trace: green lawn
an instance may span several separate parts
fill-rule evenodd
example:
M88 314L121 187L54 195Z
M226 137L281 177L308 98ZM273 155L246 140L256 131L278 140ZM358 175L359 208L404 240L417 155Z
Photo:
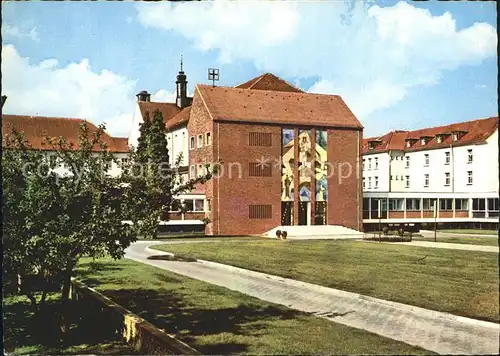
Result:
M448 243L470 244L475 245L498 246L498 238L486 237L477 236L471 237L467 236L461 237L444 237L440 236L442 237L437 237L437 242ZM412 239L415 241L430 241L434 242L434 237L416 237Z
M37 316L31 311L28 299L24 296L5 296L3 308L4 314L4 349L10 354L20 355L37 354L120 354L132 355L136 354L135 350L118 337L101 329L87 327L92 322L82 323L82 317L78 312L82 308L73 300L71 315L71 328L65 341L61 341L60 322L60 293L50 295L44 313Z
M498 255L493 253L437 249L356 241L283 241L270 240L250 242L228 242L154 246L159 249L190 257L214 261L348 291L459 315L498 322L499 318L498 297Z
M79 265L77 278L100 291L115 301L205 354L304 354L331 353L352 354L426 354L430 352L364 331L348 327L281 306L265 302L246 295L129 260L114 261L110 259L103 259L96 262L85 260Z
M497 230L493 230L471 229L439 229L438 232L452 233L461 234L466 234L485 235L498 235L498 231Z

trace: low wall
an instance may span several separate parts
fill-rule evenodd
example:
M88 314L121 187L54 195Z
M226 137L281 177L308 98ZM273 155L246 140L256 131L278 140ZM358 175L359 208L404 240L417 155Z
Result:
M149 322L114 302L110 299L95 290L72 278L71 294L71 298L77 300L83 300L85 305L85 312L95 314L95 319L96 325L113 329L117 333L121 333L126 341L142 354L153 355L201 355L198 351L162 331Z

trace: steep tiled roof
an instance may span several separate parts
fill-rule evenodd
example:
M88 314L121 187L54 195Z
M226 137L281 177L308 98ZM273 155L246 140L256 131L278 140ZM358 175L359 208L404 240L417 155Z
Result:
M3 138L10 134L13 128L19 132L23 133L28 142L34 149L51 150L51 147L42 144L46 136L53 137L65 137L68 143L73 143L78 149L79 135L79 128L81 124L87 123L88 127L91 132L97 131L97 127L91 123L82 119L74 118L49 117L35 116L6 115L2 115L3 124L2 133ZM108 149L112 152L129 152L128 143L127 138L112 137L105 132L101 138L108 145ZM96 146L94 149L99 152L100 147Z
M294 92L303 93L304 91L292 85L286 81L278 77L271 73L266 73L261 75L246 82L236 86L236 88L246 89L263 90L279 91L290 92Z
M179 113L178 113L168 120L165 125L167 130L170 130L181 125L185 124L189 121L191 109L191 106L183 108Z
M390 150L412 151L446 147L450 145L457 146L484 142L498 127L498 117L489 117L491 118L481 119L441 126L410 131L394 131L378 137L367 138L363 140L363 153L378 153ZM462 131L463 135L457 141L453 141L452 132ZM369 141L375 141L377 140L381 141L372 149L368 149ZM425 136L430 137L426 145L422 145L420 138ZM410 148L406 146L406 139L413 139L413 143ZM442 141L438 144L436 135L443 134Z
M153 113L158 109L162 114L163 120L165 123L172 118L182 110L174 103L157 102L153 102L139 101L138 103L143 119L148 112L150 117L153 120Z
M346 105L340 96L276 91L243 89L228 87L213 87L206 85L197 85L195 89L200 92L201 96L214 120L251 122L258 123L270 123L352 128L361 129L363 127Z

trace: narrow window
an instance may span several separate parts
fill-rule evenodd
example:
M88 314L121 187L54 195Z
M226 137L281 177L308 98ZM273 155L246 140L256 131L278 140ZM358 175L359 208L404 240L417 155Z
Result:
M206 140L205 144L208 146L211 145L211 136L210 132L207 132L206 134L206 138L205 142Z
M472 149L469 149L467 150L468 154L468 159L467 163L472 163L473 161L473 154Z
M450 184L450 173L445 173L445 186L449 186Z
M373 159L376 161L374 161L375 165L375 169L378 170L378 158Z
M406 156L406 163L405 167L408 168L410 167L410 156Z
M406 188L408 188L410 187L410 176L407 175L406 178L406 186L405 184Z
M199 134L198 137L197 147L200 148L203 146L203 135L201 134Z
M473 184L473 172L471 171L469 171L467 172L468 176L468 183L466 184L471 185Z
M190 138L190 149L195 149L195 137L193 136L191 137Z
M424 162L424 166L429 166L429 154L425 154L424 156L425 160Z
M374 177L375 183L374 181L375 185L374 188L377 189L378 187L378 177L376 176Z
M450 152L445 152L445 164L448 165L450 164Z
M424 187L428 187L429 185L429 174L424 174Z

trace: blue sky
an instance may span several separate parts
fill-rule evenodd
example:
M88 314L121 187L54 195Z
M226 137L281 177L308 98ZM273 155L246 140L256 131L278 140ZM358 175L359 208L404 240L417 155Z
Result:
M192 4L112 2L11 2L2 4L2 92L9 97L4 108L5 113L83 117L97 123L106 122L112 135L128 136L137 92L146 88L158 102L172 100L181 53L191 92L195 83L208 83L206 71L210 67L220 68L220 85L233 86L266 72L272 72L307 91L341 95L365 127L365 136L380 135L391 129L413 129L497 115L496 7L494 2L427 2L369 1L279 2L253 1L227 2L216 1Z

